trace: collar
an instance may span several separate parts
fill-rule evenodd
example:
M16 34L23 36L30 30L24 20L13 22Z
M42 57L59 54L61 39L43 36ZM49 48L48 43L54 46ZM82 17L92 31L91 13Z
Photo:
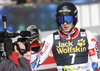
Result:
M63 34L68 35L74 34L76 30L76 28L74 31L70 33L65 33L62 29Z
M69 39L73 39L74 38L78 35L79 31L79 29L77 28L74 29L76 30L71 33L65 33L61 28L60 33L60 35L65 38Z

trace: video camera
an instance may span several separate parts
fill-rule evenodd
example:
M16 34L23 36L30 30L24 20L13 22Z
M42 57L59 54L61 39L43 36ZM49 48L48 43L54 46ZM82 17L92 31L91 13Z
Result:
M12 51L14 51L14 45L16 45L18 50L22 55L28 51L30 50L30 39L27 37L30 37L31 33L28 31L22 31L19 33L11 33L7 31L6 30L6 22L7 20L5 14L3 17L2 15L2 20L4 23L4 31L0 31L0 54L1 56L6 58L7 56L7 58L12 55ZM16 43L19 42L19 41L23 43L25 45L26 49L27 50L20 49L18 44ZM10 38L14 38L18 36L21 36L21 38L18 38L16 42L12 43L12 39Z

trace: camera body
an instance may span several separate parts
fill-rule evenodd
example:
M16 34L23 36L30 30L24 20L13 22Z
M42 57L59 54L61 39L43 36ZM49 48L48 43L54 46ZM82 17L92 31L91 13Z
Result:
M12 40L8 38L6 39L0 40L0 50L1 54L0 55L3 57L8 57L12 55L13 45L12 44ZM2 38L1 36L0 38Z
M21 42L25 45L26 49L27 50L23 51L19 48L19 46L17 46L18 51L21 53L22 53L22 55L26 52L29 51L30 51L30 39L28 37L24 37L18 38L16 42L12 43L12 38L16 37L20 35L16 35L16 36L14 34L16 33L8 33L7 31L5 36L5 32L1 33L0 31L0 50L1 54L0 55L4 57L8 57L12 55L12 51L14 51L14 45L16 45L17 45L17 42ZM29 32L28 30L27 32L26 31L22 31L22 32L26 32L26 34L28 32ZM9 36L10 35L8 34L13 35L15 36ZM16 34L18 34L17 32ZM23 53L21 52L25 52ZM16 43L16 44L15 44L15 43Z
M4 31L0 31L0 56L4 57L8 57L7 58L12 55L12 51L14 51L14 45L16 45L19 52L23 55L25 52L30 51L30 39L27 37L30 37L31 33L28 31L22 31L19 33L11 33L7 31L6 30L6 16L3 16L4 27ZM25 45L26 49L27 50L24 50L20 49L19 44L18 46L17 42L21 42ZM16 36L21 36L21 38L18 38L16 42L12 43L12 38L18 37Z

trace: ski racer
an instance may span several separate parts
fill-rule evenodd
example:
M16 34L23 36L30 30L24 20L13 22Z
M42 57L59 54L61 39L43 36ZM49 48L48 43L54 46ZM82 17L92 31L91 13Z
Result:
M77 17L78 11L75 5L69 2L65 2L61 3L57 8L56 11L56 15L55 15L58 28L58 31L57 31L52 34L48 35L42 45L41 49L38 53L38 55L35 60L34 60L32 64L34 66L32 66L33 68L38 67L42 64L47 57L49 53L52 49L53 52L53 55L56 62L58 71L89 71L88 64L88 56L90 57L92 64L93 71L97 71L98 69L98 51L97 53L98 49L97 42L95 38L91 32L84 29L82 29L75 27L78 21L78 15Z

